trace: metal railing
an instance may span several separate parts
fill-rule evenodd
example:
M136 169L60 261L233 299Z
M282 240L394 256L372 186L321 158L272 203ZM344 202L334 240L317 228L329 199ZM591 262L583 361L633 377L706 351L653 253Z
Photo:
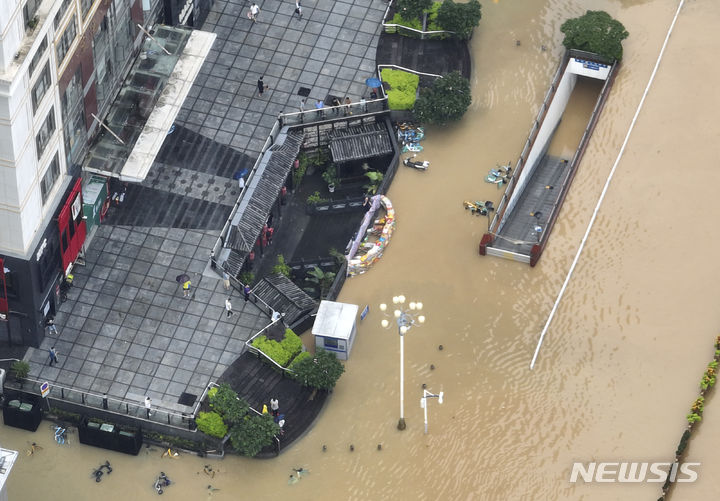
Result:
M279 369L282 373L286 373L293 374L293 371L280 365L262 351L252 346L252 341L256 338L261 335L266 331L282 320L279 319L274 321L269 324L245 341L245 345L248 351L261 357L263 357L272 365Z
M116 398L87 391L75 389L52 383L51 388L51 394L46 397L49 407L51 400L67 402L81 406L100 410L104 412L126 416L136 420L159 423L165 426L187 430L187 423L195 418L203 398L207 392L208 387L193 408L192 412L187 413L176 411L157 405L157 402L153 402L150 417L147 417L147 411L144 402L139 402ZM29 394L41 396L40 392L33 389L26 389L25 384L30 383L32 388L39 388L43 381L26 377L19 388L6 384L7 388ZM196 432L192 428L190 432Z
M387 110L387 99L383 97L378 99L364 100L347 104L342 104L335 106L324 106L321 108L316 108L314 103L307 103L307 109L300 111L280 114L278 120L282 126L288 125L288 126L309 124L343 118L350 118L356 116L371 115L381 113Z
M420 39L450 36L454 36L455 32L443 30L437 30L425 31L424 29L420 30L408 27L408 26L387 22L389 13L393 4L393 0L390 0L383 16L381 23L386 33L395 33L401 31L406 31L413 35L417 35ZM423 28L427 28L427 14L424 14L423 19Z

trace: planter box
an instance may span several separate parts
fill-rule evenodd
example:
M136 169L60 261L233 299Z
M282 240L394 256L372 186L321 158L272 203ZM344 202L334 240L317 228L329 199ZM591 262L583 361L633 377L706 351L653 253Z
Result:
M116 424L108 422L101 423L88 421L90 420L85 416L78 428L80 443L84 444L134 455L137 455L142 446L143 440L142 431L138 428L125 427L121 428Z
M17 393L7 393L4 401L3 408L3 420L5 425L23 429L30 431L36 431L43 417L42 400L39 396Z

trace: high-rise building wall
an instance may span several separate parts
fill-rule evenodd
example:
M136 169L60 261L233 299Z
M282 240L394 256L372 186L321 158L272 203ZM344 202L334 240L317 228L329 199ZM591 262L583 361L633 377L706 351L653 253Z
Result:
M97 119L105 116L142 42L143 34L137 24L148 26L159 20L145 15L162 16L164 0L3 0L0 10L0 321L4 320L13 341L36 346L43 339L45 318L54 314L60 295L59 285L81 249L85 236L80 187L80 166L99 127Z

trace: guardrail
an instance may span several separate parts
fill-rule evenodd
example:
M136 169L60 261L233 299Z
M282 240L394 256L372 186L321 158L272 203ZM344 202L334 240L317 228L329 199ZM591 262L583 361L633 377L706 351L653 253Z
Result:
M283 374L287 373L291 374L295 372L284 367L279 364L272 359L263 352L252 346L252 341L280 321L280 319L274 321L269 324L245 341L245 345L248 351L259 356L259 357L263 357L272 365L279 369Z
M279 115L278 120L281 126L303 125L327 121L342 118L347 118L354 116L371 115L381 113L387 110L387 99L385 97L377 99L365 100L348 104L341 104L337 106L325 106L324 103L322 108L317 108L314 103L307 103L308 109L296 112L284 113Z

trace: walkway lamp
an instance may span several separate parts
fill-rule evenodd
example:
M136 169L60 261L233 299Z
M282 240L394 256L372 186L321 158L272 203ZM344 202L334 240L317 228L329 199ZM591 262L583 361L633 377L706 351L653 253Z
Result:
M428 432L428 421L427 398L438 398L439 405L443 403L443 398L444 392L441 391L439 394L434 394L423 388L423 396L420 400L420 405L424 410L424 433L427 434Z
M404 335L415 325L424 323L425 319L424 315L420 314L423 307L422 302L409 302L407 310L405 306L406 299L404 295L401 295L392 297L392 301L395 306L392 315L397 325L400 338L400 416L397 427L400 431L406 428L404 416ZM381 321L382 328L389 328L390 323L386 318ZM389 306L383 303L378 306L382 312L387 312Z

